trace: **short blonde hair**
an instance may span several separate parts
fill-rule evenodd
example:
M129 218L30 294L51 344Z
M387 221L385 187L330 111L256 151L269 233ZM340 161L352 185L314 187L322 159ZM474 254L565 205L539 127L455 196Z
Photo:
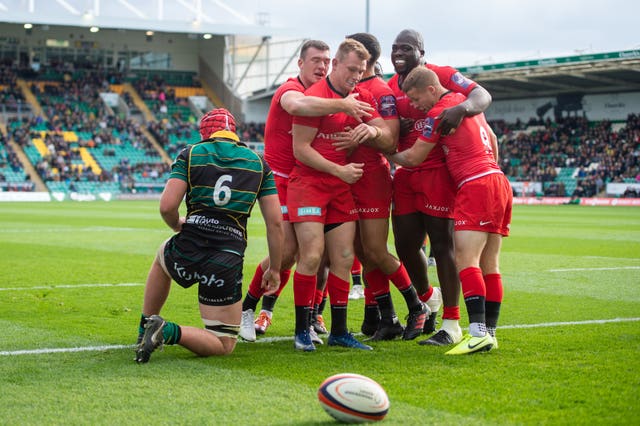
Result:
M336 53L336 59L342 61L352 52L356 53L356 54L360 60L368 61L371 56L363 44L358 41L353 39L347 38L340 45Z
M402 89L405 93L412 89L417 89L422 90L429 86L440 86L440 83L437 74L433 71L423 66L418 66L411 71L407 76L404 81L402 85Z

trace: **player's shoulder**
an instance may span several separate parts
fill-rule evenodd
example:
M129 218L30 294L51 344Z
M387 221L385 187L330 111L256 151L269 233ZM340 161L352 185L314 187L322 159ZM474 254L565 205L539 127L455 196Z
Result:
M280 95L288 91L294 90L295 91L304 92L305 90L303 85L297 77L293 77L295 78L290 78L282 84L278 88L275 93L274 96Z
M428 69L436 73L436 74L441 81L449 80L451 76L459 72L456 68L449 66L442 66L430 63L425 64L425 66Z
M391 88L383 79L379 77L375 77L371 82L370 89L374 94L378 96L383 95L389 95L396 96Z
M457 105L465 100L467 98L464 95L456 92L449 91L436 102L432 108L428 111L427 116L436 118L443 110L451 107Z
M311 94L317 96L322 96L323 94L330 93L331 89L328 83L326 77L313 84L305 90L304 94Z
M396 72L387 82L387 85L392 89L400 87L399 86L399 76Z

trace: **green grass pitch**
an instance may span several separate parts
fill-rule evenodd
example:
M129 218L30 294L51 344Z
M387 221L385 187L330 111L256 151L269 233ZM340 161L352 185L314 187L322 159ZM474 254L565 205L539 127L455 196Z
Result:
M402 341L376 343L374 352L365 352L322 346L314 353L300 353L292 350L293 310L291 283L275 306L274 323L267 335L256 343L239 343L233 355L221 358L198 358L177 345L153 354L149 364L139 366L132 360L145 278L158 245L172 233L160 220L157 202L6 203L0 204L0 424L15 425L67 424L220 425L327 425L335 423L318 405L316 392L323 379L335 373L352 372L367 375L383 385L392 404L384 425L635 424L640 416L640 208L616 207L550 206L515 206L511 236L504 241L501 261L505 291L498 350L483 354L456 357L444 356L445 348L432 348ZM173 288L162 314L172 322L201 326L195 289ZM244 293L255 267L267 250L258 208L250 221L249 247L246 255ZM358 332L364 308L362 299L349 302L349 327ZM399 315L407 314L398 291L392 292ZM437 286L435 270L429 273ZM467 313L462 308L464 327Z

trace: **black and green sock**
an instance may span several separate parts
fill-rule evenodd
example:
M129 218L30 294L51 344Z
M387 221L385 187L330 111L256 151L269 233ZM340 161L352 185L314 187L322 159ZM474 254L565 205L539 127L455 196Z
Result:
M164 344L171 345L179 343L181 336L181 329L179 325L175 323L171 322L167 322L164 326L162 331L163 335Z

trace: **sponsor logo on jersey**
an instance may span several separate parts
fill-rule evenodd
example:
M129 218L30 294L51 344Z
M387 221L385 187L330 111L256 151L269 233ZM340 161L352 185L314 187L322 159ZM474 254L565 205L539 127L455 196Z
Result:
M357 209L357 213L378 213L382 210L381 209L376 207L372 207L366 208L362 207Z
M225 283L224 279L220 278L221 279L216 278L215 274L208 275L206 274L201 274L197 271L191 272L184 267L174 262L173 268L178 277L188 282L198 282L209 287L213 286L218 287L222 287Z
M316 138L324 139L329 140L333 140L337 138L337 134L335 133L325 133L319 132L316 134Z
M426 138L431 138L433 131L435 119L431 117L427 117L424 121L424 127L422 131L422 135Z
M442 206L430 204L425 204L424 206L426 209L434 211L447 212L450 210L448 206Z
M382 117L388 117L397 115L396 99L393 95L387 95L385 96L381 96L379 102L379 112Z

